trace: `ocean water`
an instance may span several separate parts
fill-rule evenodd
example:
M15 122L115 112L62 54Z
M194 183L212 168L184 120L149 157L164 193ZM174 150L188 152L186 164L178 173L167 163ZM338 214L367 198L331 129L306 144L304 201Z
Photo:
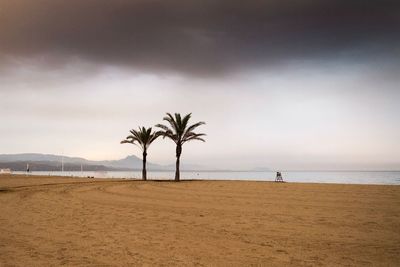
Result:
M287 182L318 183L330 183L353 184L381 184L400 185L400 171L282 171L283 179ZM201 171L181 171L181 179L195 180L199 179L208 180L240 180L263 181L274 181L276 172L267 172L231 171L227 172L211 171L213 172ZM82 177L113 178L141 179L141 171L132 171L128 172L124 171L114 172L78 172L33 172L29 175L48 175L65 176ZM174 179L174 171L148 171L148 179L153 179L170 180ZM25 174L22 172L13 172L17 174Z

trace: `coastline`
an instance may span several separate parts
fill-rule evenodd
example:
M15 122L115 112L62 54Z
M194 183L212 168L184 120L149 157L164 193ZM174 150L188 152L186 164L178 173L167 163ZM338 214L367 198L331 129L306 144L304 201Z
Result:
M347 184L364 184L387 185L400 185L400 172L396 171L310 171L281 171L284 181L291 183L312 183ZM219 180L226 181L230 180L235 181L274 181L276 177L276 172L269 171L257 172L246 171L236 172L218 172L182 171L182 180ZM128 179L141 179L141 171L117 172L62 172L58 171L56 172L33 172L28 175L43 176L84 177L108 178L119 179L117 178ZM147 176L149 180L173 180L175 172L171 171L166 172L162 171L149 171ZM15 172L12 174L22 175L26 175L26 172Z
M400 265L400 229L400 187L389 185L372 185L309 183L282 183L251 181L191 180L178 183L166 181L147 181L116 179L98 179L39 176L0 175L0 265L85 265L229 265L386 265L393 266Z

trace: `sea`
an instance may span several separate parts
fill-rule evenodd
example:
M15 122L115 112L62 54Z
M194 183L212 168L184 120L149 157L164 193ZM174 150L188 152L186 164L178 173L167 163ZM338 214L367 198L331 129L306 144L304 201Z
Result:
M395 185L400 185L400 171L281 171L283 178L285 182L308 183L327 183L350 184L372 184ZM266 171L181 171L181 180L233 180L256 181L274 181L276 172ZM120 171L98 172L74 171L76 172L38 172L30 172L29 175L40 175L78 177L113 178L137 179L141 179L141 171ZM173 180L175 175L174 171L148 171L147 175L149 180ZM13 172L16 174L27 174L23 172Z

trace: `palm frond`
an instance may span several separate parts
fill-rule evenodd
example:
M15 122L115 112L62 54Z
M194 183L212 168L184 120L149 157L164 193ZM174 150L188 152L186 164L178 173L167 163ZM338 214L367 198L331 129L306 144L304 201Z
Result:
M148 146L155 140L160 136L159 132L152 132L152 128L151 127L147 129L144 127L138 127L138 131L134 129L130 130L131 135L127 136L125 140L121 141L121 144L129 143L132 144L139 146L143 151L147 150Z
M164 130L165 131L170 131L172 130L168 127L162 124L159 124L155 125L155 126Z
M189 141L196 140L198 140L204 142L206 141L202 138L198 137L191 137L187 139L183 142L185 143Z
M162 135L161 131L155 131L157 132L150 133L149 137L148 144L149 145L154 141L160 136Z
M190 134L192 134L194 129L200 126L205 124L205 122L201 122L203 121L196 123L188 127L183 137L184 140L185 138L189 137Z
M182 118L180 114L179 113L175 113L175 117L177 124L178 128L177 130L177 134L181 137L183 137L187 127L189 119L191 118L191 113L190 113L186 115Z
M175 138L173 129L169 128L169 127L162 124L159 124L155 125L155 126L162 129L162 130L158 132L158 135L163 137L163 138L167 137L174 141L174 143L176 138Z
M205 140L201 138L204 134L198 135L192 131L201 125L205 124L205 122L199 122L192 125L188 127L188 124L192 114L190 113L182 117L180 113L174 113L174 116L171 115L171 113L166 113L166 117L162 118L169 123L171 127L162 124L158 124L155 126L162 129L161 134L163 138L167 137L173 140L177 144L182 144L190 138L190 140L196 140L193 138L199 138Z
M181 129L182 128L182 124L181 115L178 113L173 114L175 115L175 121L178 127L178 129Z
M206 141L202 138L200 137L205 136L207 135L203 133L195 134L197 133L191 133L189 134L185 137L186 138L182 140L182 144L183 143L193 140L199 140L204 142Z
M190 114L185 115L183 119L182 120L182 124L183 134L186 130L188 125L188 123L191 117L192 113L188 113Z
M175 130L177 133L178 131L178 127L177 123L174 118L170 113L165 113L168 115L162 119L166 121L171 125L171 128Z

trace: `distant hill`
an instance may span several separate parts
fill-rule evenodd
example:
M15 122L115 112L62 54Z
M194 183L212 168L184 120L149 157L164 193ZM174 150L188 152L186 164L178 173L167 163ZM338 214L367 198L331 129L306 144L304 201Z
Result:
M5 169L9 168L13 171L26 171L27 163L29 163L29 167L30 171L61 171L61 163L52 161L16 161L12 162L0 162L0 169ZM81 171L82 166L84 171L121 171L125 169L117 169L101 165L89 165L69 163L64 163L64 171Z
M142 167L142 159L139 158L134 155L132 155L119 160L103 161L91 161L91 163L93 163L107 166L115 168L122 168L137 169L141 169ZM147 168L150 170L161 170L168 169L167 167L149 162L147 162Z
M110 170L137 170L142 168L142 160L133 155L120 160L104 161L93 161L78 157L72 157L48 154L30 153L26 153L22 154L0 154L0 168L10 168L14 170L26 170L26 164L29 163L32 169L47 171L61 170L61 162L64 161L64 171L72 170L70 171L81 170L81 164L84 170ZM166 167L156 164L148 163L147 165L149 169L163 169Z
M64 161L64 171L81 171L81 164L84 170L89 171L118 171L141 170L142 166L142 160L134 155L128 156L125 158L119 160L97 161L93 161L78 157L71 157L51 154L29 153L25 153L21 154L0 154L0 168L10 168L15 171L26 171L26 164L29 163L32 171L56 171L61 170L61 162ZM175 169L175 164L165 165L166 166L147 162L147 170L170 171ZM199 165L187 165L183 164L180 170L208 170L204 167Z
M66 162L71 163L80 163L78 164L90 162L89 161L83 158L75 157L70 157L55 155L50 154L28 153L24 153L22 154L0 154L0 162L8 162L29 161L40 161L44 162L47 161L61 162L63 157L65 164Z

